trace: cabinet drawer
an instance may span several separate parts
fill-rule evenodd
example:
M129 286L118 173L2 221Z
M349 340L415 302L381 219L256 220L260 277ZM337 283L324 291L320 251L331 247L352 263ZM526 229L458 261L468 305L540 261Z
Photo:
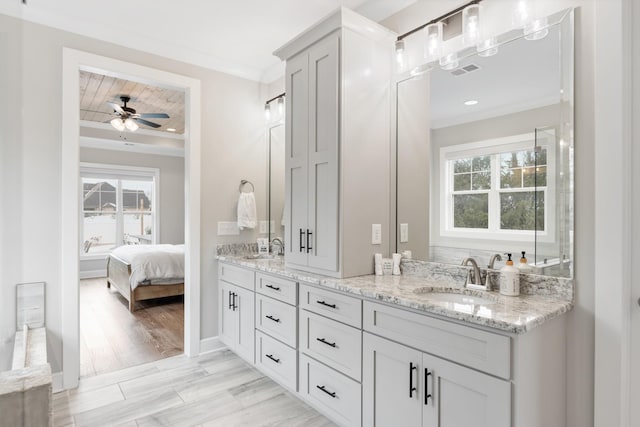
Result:
M303 354L300 354L300 395L312 405L341 425L348 426L361 426L361 387L359 383L327 367Z
M296 311L296 307L284 303L262 295L256 294L256 328L266 333L292 347L295 348L297 344Z
M300 311L300 350L337 370L359 381L361 377L362 335L361 330L334 321L305 311Z
M364 330L390 339L417 349L506 379L510 379L511 371L511 359L510 338L489 332L432 318L428 316L371 302L364 301L363 318Z
M296 391L297 383L297 352L293 349L269 336L256 330L256 366L272 378L293 391Z
M292 305L297 305L297 282L290 280L269 275L261 273L256 273L256 292L266 295Z
M301 284L300 287L300 307L304 309L330 318L347 324L361 329L362 321L362 302L360 299L313 287Z
M219 279L242 287L252 291L255 291L254 280L255 274L253 271L240 267L223 263L219 263Z

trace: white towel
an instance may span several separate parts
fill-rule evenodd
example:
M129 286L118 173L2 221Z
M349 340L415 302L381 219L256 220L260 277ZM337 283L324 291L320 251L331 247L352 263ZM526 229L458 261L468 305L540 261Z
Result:
M239 197L237 209L237 221L239 230L248 229L254 229L257 224L257 217L255 196L253 192L241 192Z

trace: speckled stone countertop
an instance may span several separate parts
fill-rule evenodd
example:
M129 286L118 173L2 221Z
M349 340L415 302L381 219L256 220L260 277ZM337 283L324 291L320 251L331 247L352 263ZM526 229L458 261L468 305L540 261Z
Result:
M545 322L570 311L573 307L572 299L557 295L522 295L518 297L503 296L496 292L477 291L463 288L464 281L451 280L444 275L427 277L404 274L400 276L381 276L369 275L343 279L339 279L286 268L281 257L273 259L247 259L243 257L219 255L217 260L293 279L297 281L332 289L346 293L442 316L511 333L522 334ZM454 302L443 300L443 293L463 294L470 297L466 301ZM486 301L473 301L474 297L481 298Z

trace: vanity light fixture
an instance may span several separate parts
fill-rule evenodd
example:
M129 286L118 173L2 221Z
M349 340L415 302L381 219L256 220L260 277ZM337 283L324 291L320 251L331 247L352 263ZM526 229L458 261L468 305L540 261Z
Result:
M523 28L529 21L531 17L531 6L529 0L518 0L512 12L512 24L513 28L518 29Z
M452 70L458 67L459 66L459 62L457 52L450 52L440 58L439 63L442 69L447 71Z
M267 102L265 105L265 116L267 123L270 119L271 115L270 104Z
M483 57L489 57L494 55L498 53L498 43L496 37L491 37L482 41L477 44L476 49L478 53L478 56Z
M268 123L271 119L271 107L270 105L272 102L277 100L278 106L278 112L281 119L284 111L284 101L285 93L282 93L270 99L265 102L265 118Z
M282 116L284 112L284 97L279 97L277 101L278 111L279 115Z
M403 69L404 63L404 55L405 45L404 40L398 39L400 40L396 40L395 44L396 58L397 65L399 70Z
M525 24L523 31L525 39L533 41L542 39L547 36L549 32L548 27L548 22L547 17L543 17L538 19L533 20Z
M425 27L425 32L426 40L424 56L425 60L428 62L439 60L442 54L443 34L443 22L435 22L437 23L430 24Z
M462 12L463 43L465 46L476 45L480 40L480 4L473 4L464 8Z

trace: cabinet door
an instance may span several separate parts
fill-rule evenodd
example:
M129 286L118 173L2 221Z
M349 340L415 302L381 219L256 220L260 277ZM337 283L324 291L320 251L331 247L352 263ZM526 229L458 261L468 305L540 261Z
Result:
M362 380L363 394L363 425L380 427L389 426L405 426L409 427L421 425L423 404L422 395L422 379L420 374L423 353L364 332L363 337L363 376Z
M236 348L238 332L238 312L233 308L235 307L234 300L234 290L238 288L223 281L220 281L220 305L219 307L221 315L219 317L219 333L223 342L233 350Z
M307 224L308 188L308 177L309 115L309 95L308 54L304 52L286 61L286 90L287 96L286 117L285 168L286 172L285 187L285 247L287 262L302 265L307 265L306 233L308 228Z
M424 399L423 414L423 426L428 427L456 427L463 426L486 427L509 427L511 423L511 383L427 354L423 354L421 375L423 389L421 395L429 397Z
M332 35L313 45L309 50L309 137L308 160L308 193L309 197L308 216L308 228L312 235L309 241L311 247L307 265L316 268L338 272L338 240L339 228L338 205L339 196L338 179L339 119L340 62L339 58L340 46L339 32Z
M235 288L236 296L235 303L238 314L238 329L236 353L251 363L255 363L255 357L254 353L255 343L254 300L254 292L241 288Z

